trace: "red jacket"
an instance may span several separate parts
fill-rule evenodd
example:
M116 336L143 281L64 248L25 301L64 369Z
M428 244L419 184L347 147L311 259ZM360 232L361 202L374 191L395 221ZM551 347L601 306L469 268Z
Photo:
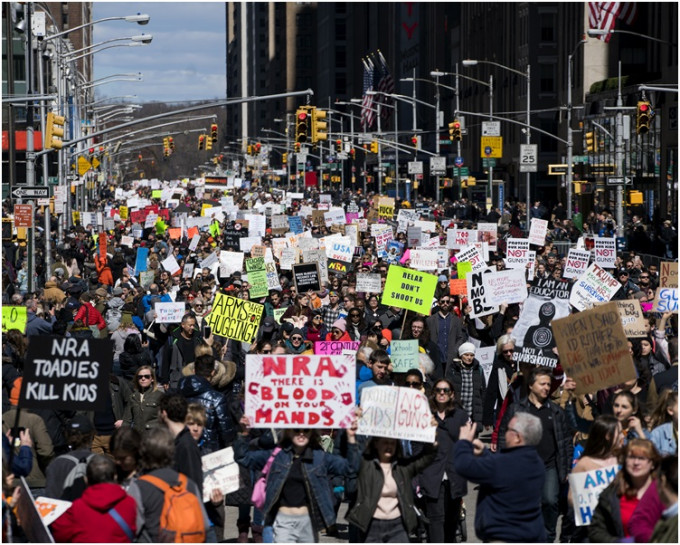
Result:
M103 543L107 542L122 543L127 543L131 542L120 526L108 512L113 507L128 525L134 535L136 531L136 502L120 485L113 483L102 483L87 487L80 499L74 501L70 508L61 516L53 522L50 528L56 542L90 543Z
M349 334L345 331L342 337L341 338L336 340L332 338L332 333L328 333L326 336L325 340L327 341L346 342L351 342L352 340Z
M83 303L78 310L73 320L75 321L81 320L85 326L89 326L96 325L101 330L105 329L107 325L103 317L91 303Z

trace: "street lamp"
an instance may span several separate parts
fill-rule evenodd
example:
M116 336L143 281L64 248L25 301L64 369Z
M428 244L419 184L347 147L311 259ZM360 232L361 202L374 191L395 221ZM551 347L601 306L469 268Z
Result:
M395 126L394 130L395 144L396 186L396 195L398 198L399 182L399 160L398 137L398 111L397 102L391 105L385 104L381 101L378 101L377 110L378 134L382 135L381 128L381 110L382 106L387 106L393 108L395 111ZM382 195L382 146L378 146L378 177L379 183L378 192ZM389 96L394 98L398 98L401 96L388 93L383 93L371 90L367 90L366 94L371 95L376 95L381 94L385 96ZM367 108L373 111L377 111L371 108Z
M526 72L523 72L493 61L467 59L462 61L463 66L475 66L478 64L487 64L498 67L522 76L526 78L527 82L527 97L526 120L526 145L530 144L531 133L530 126L530 69L530 65L527 63ZM529 230L530 216L530 173L526 171L526 225L527 231Z
M73 28L68 29L58 33L44 37L44 41L48 41L65 35L71 32L82 29L89 26L103 22L117 20L124 20L127 22L132 22L141 25L147 25L151 17L148 15L139 13L135 15L109 17L86 23Z
M672 44L671 42L654 37L649 36L644 34L631 31L613 29L609 30L603 29L588 29L587 34L590 37L598 38L602 36L610 35L615 33L618 34L626 34L640 37L648 40L653 41L660 43L668 44L677 46L677 44Z
M132 73L124 74L115 74L103 77L90 83L81 85L79 89L87 89L91 87L94 87L99 85L116 81L143 81L143 75L140 71L136 74Z

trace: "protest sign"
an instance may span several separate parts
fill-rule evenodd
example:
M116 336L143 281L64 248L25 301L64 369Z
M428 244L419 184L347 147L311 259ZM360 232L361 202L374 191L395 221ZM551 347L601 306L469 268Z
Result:
M422 244L422 228L418 227L409 226L407 229L407 233L408 247L413 248L420 247Z
M468 262L457 262L456 265L457 275L459 279L466 280L468 274L472 272L472 264Z
M381 293L381 279L380 274L357 273L356 278L356 292L361 293Z
M354 419L355 409L354 393L356 386L355 358L351 355L324 356L320 355L246 355L245 413L250 419L252 427L301 428L348 428Z
M167 271L172 275L173 275L180 271L180 267L175 258L174 255L170 255L161 262L163 269Z
M279 262L281 270L292 270L292 266L298 262L298 249L286 247L281 252L280 258Z
M341 208L335 208L324 213L324 219L326 227L330 227L332 225L344 225L346 220L344 210Z
M186 263L183 268L182 274L182 278L192 278L195 265L192 263Z
M525 274L524 270L518 269L511 269L502 271L494 272L484 275L484 281L486 288L486 300L487 304L494 305L517 303L524 302L527 296L527 292Z
M553 321L553 329L559 352L561 365L568 376L574 379L576 386L575 394L580 395L594 392L635 379L637 375L617 308L614 303L608 303Z
M659 287L666 288L678 288L678 262L661 262L659 278Z
M271 227L272 233L277 235L281 235L285 233L289 230L289 223L287 215L275 215L271 217Z
M571 285L566 281L562 281L551 278L544 279L536 278L529 288L527 297L523 305L522 310L511 335L516 339L513 359L517 362L555 368L559 359L552 349L556 346L551 325L552 321L569 315L569 298Z
M429 315L437 282L437 276L393 265L389 267L388 273L382 298L381 304L415 311L425 315Z
M353 248L349 237L345 236L335 236L327 238L325 251L328 258L340 261L351 262L353 257Z
M399 241L394 240L390 240L386 246L386 259L389 264L393 264L398 262L404 252L404 243Z
M412 249L410 252L410 265L413 269L420 270L438 270L438 253L434 250Z
M303 228L302 217L298 216L288 216L288 220L290 231L296 234L303 233Z
M432 416L427 398L423 393L415 389L391 386L375 386L362 389L361 398L362 414L358 421L358 428L357 433L364 435L402 439L431 443L435 442L436 426L431 425Z
M139 274L140 278L139 283L142 288L146 289L154 282L155 278L155 274L153 270L149 271L144 271Z
M351 262L341 261L333 259L327 259L327 269L332 272L338 275L343 276L352 270L352 266Z
M251 236L247 237L242 237L239 241L239 250L243 252L250 252L253 246L261 244L262 240L260 236Z
M450 295L460 295L464 296L467 295L467 279L451 279L449 281Z
M592 263L585 273L579 277L573 286L570 298L570 304L580 312L592 306L596 303L600 303L609 301L619 289L621 284L601 267L595 263Z
M449 229L447 232L447 249L463 249L477 241L477 230L457 229Z
M498 225L494 223L477 223L477 230L478 234L477 239L478 242L483 242L487 243L490 251L497 251L497 241L498 237L497 233Z
M127 220L129 216L129 208L126 206L121 206L120 205L119 210L120 219L123 221Z
M212 253L201 261L199 265L202 268L212 268L212 266L218 263L219 259L216 252L214 250Z
M392 219L394 215L394 208L395 202L393 198L387 197L380 197L378 204L378 209L379 217L385 219Z
M16 517L20 523L21 529L25 534L28 543L55 543L54 539L41 516L30 489L24 477L22 476L19 483L19 492L16 494L17 502L15 507ZM3 539L5 537L3 532Z
M462 249L456 256L457 262L469 262L472 266L472 271L477 272L475 271L484 270L487 266L483 259L483 257L475 246L470 246Z
M29 342L26 360L33 364L25 366L19 401L20 408L39 409L60 409L93 411L105 410L108 396L109 375L112 369L113 359L113 343L107 339L78 338L72 337L41 336L39 341Z
M156 313L156 323L180 323L185 313L185 302L166 302L164 303L158 302L153 306Z
M599 237L595 237L594 258L594 262L604 268L615 268L616 254L616 240L613 238Z
M528 237L530 244L541 246L545 246L545 238L547 233L548 225L548 221L546 220L536 218L532 218L531 220L529 236Z
M22 333L26 333L27 317L27 308L24 306L11 306L7 305L2 307L2 332L5 333L12 329L17 329Z
M303 263L303 264L292 265L293 279L298 294L303 294L309 291L318 291L321 289L318 263Z
M121 244L122 246L126 246L130 248L132 248L134 244L134 238L131 236L122 235L121 240Z
M496 352L496 346L490 346L488 347L480 347L475 350L475 359L477 359L483 371L485 379L485 383L488 384L490 375L493 367L493 362L495 358Z
M629 299L625 300L619 300L613 301L617 306L626 337L629 338L638 338L647 336L646 323L641 306L640 301L636 299Z
M135 265L134 269L135 275L147 270L147 260L149 252L149 248L144 247L137 248Z
M571 248L568 253L566 264L563 273L563 278L579 278L587 269L590 257L590 252Z
M225 277L230 276L235 272L240 272L243 270L244 256L243 252L220 251L219 257L220 267L220 274ZM206 267L205 266L202 262L202 267Z
M280 281L278 272L275 263L271 262L265 262L267 282L267 286L269 290L276 289L281 289Z
M655 297L653 305L653 312L663 313L668 312L678 313L678 289L674 288L658 288Z
M619 470L619 465L611 465L592 470L585 472L569 473L569 486L572 494L574 511L574 515L576 526L583 526L590 525L594 511L598 504L600 495L605 488L614 480Z
M203 501L206 502L210 501L212 490L219 489L224 495L238 490L240 485L240 470L239 465L235 462L233 448L228 447L202 456L201 457L203 476Z
M45 526L48 526L67 511L72 504L72 502L64 500L50 498L43 496L38 496L35 500L35 506Z
M193 252L194 251L195 251L197 247L200 240L200 236L199 234L195 234L191 239L191 241L189 245L189 251Z
M529 261L529 239L508 238L507 241L505 262L508 268L516 269L525 269L526 265Z
M250 284L249 293L251 298L258 299L267 296L269 292L266 268L264 257L258 257L245 260L246 270L248 277L248 283Z
M285 308L277 309L273 309L273 315L275 320L277 324L281 324L281 320L282 316L286 313L287 307Z
M207 321L214 335L249 343L253 342L256 336L264 310L264 306L253 302L233 297L217 292L210 313L207 317Z
M348 351L356 352L359 348L360 342L356 341L318 341L314 343L314 354L321 355L340 355Z
M404 373L412 369L419 369L419 345L416 339L408 340L393 340L390 344L391 353L390 357L393 367L393 373Z

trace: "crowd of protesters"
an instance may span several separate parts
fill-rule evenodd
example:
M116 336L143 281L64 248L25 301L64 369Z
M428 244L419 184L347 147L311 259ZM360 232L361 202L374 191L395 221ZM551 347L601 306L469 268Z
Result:
M449 291L449 280L456 278L456 266L440 269L430 315L381 304L381 293L357 292L356 273L379 273L383 288L390 264L379 256L369 228L359 233L351 271L342 275L331 272L319 291L298 293L289 271L277 267L280 286L261 299L252 299L245 269L223 276L220 267L199 266L214 250L239 250L221 234L235 226L233 217L201 227L199 243L191 249L189 237L170 238L167 222L160 220L148 229L117 217L107 236L106 257L99 250L101 228L87 223L62 230L52 221L52 263L45 264L44 238L37 236L34 271L29 271L25 241L3 241L3 305L27 308L25 330L11 329L3 333L3 541L23 542L28 534L16 508L21 493L16 480L23 476L32 494L74 502L49 528L57 542L156 542L169 540L162 516L164 486L181 486L195 501L185 500L187 534L169 536L172 541L222 542L226 506L238 507L237 542L317 542L321 534L337 535L339 506L346 501L350 542L455 542L465 539L466 497L469 487L479 485L474 530L479 540L522 542L677 542L677 314L651 311L660 281L659 260L646 263L640 254L652 254L667 262L677 258L677 232L670 221L643 224L640 215L630 215L625 228L628 245L610 272L621 284L613 299L638 299L645 314L646 336L628 340L637 376L633 381L578 396L576 382L562 370L515 363L513 330L523 304L503 304L498 313L479 319L470 317L470 301ZM365 388L388 385L417 389L428 397L437 438L434 444L358 435L356 419L348 429L254 429L244 412L246 355L304 354L319 340L357 341L356 404ZM29 346L47 335L111 340L113 357L106 410L88 412L24 409L19 406L22 374L33 362L26 358ZM545 246L536 248L535 277L562 279L568 245L590 235L614 237L617 227L610 211L598 205L581 221L569 219L561 203L549 210L537 201L528 212L517 202L487 213L465 199L440 203L418 198L412 202L397 200L395 209L415 209L423 220L434 221L443 242L447 227L473 228L481 221L498 224L498 251L490 252L488 267L504 270L504 236L522 237L526 216L550 220ZM210 309L218 292L260 303L266 308L253 344L214 335L209 326ZM568 475L614 465L620 469L602 493L589 525L576 527ZM306 190L303 198L287 199L282 191L230 190L235 207L264 215L268 205L291 217L319 204L318 190ZM242 473L239 491L225 495L215 488L204 503L201 457L231 446ZM405 373L392 372L390 343L402 339L418 340L420 366ZM189 217L200 216L204 203L219 205L221 189L197 193L191 184L172 184L183 189L180 205ZM379 196L332 193L332 205L361 211L366 217ZM156 323L154 305L160 302L185 302L187 312L177 324ZM125 205L113 187L102 192L98 210L107 214ZM304 216L303 227L316 239L339 231ZM475 354L482 347L495 347L493 366L487 379ZM253 485L266 467L266 491L258 507L252 503ZM146 285L135 270L138 248L148 248ZM153 199L149 183L132 186L140 198ZM181 268L175 275L160 264L172 254ZM406 233L390 220L395 239L406 244ZM269 222L261 244L271 248L274 236ZM73 481L73 469L80 464L87 468ZM195 267L188 277L181 273L189 263Z

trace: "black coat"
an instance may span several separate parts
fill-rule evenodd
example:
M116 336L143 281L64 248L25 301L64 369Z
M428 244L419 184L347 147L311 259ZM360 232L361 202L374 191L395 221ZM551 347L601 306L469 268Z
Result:
M624 536L624 531L621 517L620 504L619 498L616 494L616 489L617 483L613 482L606 488L601 493L590 524L588 528L588 534L591 542L619 542Z
M486 388L484 374L479 362L475 359L472 366L473 389L472 412L471 419L476 423L481 425L483 420L483 415L484 399L486 395ZM460 394L462 386L462 375L461 362L458 360L453 360L446 370L446 378L453 383L456 400L461 404L461 399Z
M483 417L482 421L485 426L492 426L496 424L493 419L494 409L497 401L499 410L504 399L501 395L499 385L499 370L504 369L508 380L510 380L514 372L514 364L506 362L502 356L496 355L489 378L483 403Z

